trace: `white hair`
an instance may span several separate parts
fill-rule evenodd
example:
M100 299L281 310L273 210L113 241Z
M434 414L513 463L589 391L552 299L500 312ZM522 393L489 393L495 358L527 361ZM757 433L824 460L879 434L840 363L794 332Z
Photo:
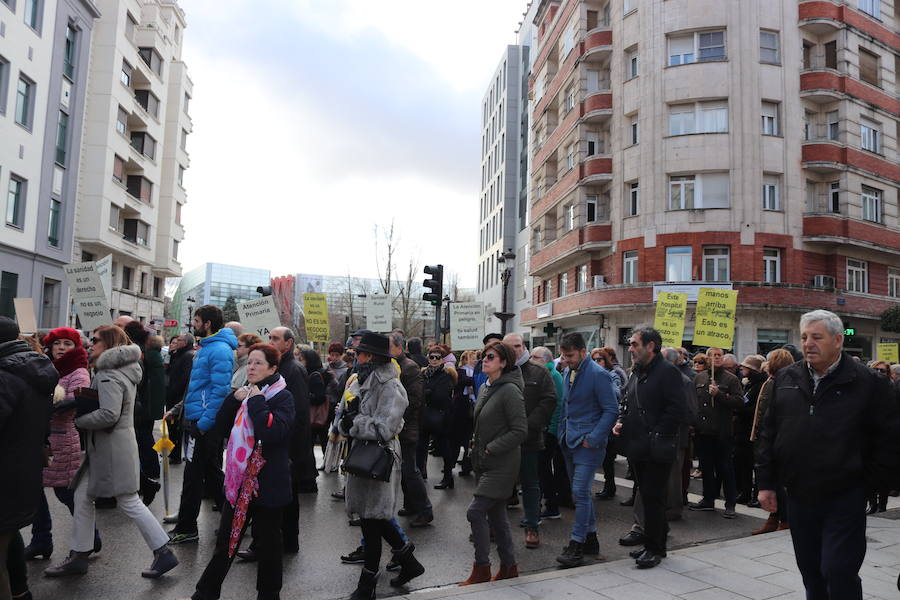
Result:
M545 362L551 362L553 359L553 355L551 351L547 348L543 346L538 346L532 350L530 354L533 357L539 358Z
M833 335L841 335L844 330L843 321L834 313L823 309L819 309L803 314L800 319L800 328L802 329L812 322L823 321L829 333Z

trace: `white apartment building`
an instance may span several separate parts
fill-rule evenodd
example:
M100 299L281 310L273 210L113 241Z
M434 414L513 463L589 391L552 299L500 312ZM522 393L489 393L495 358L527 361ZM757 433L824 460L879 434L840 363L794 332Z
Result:
M71 261L74 228L75 194L78 177L79 153L92 28L99 12L91 0L68 2L52 0L0 0L0 188L4 218L0 236L0 315L14 317L13 298L33 298L38 327L51 328L65 324L68 304L63 265Z
M188 111L193 86L181 57L185 15L175 0L99 0L102 17L97 21L91 59L91 76L87 102L77 223L76 256L83 260L95 260L112 253L112 316L128 315L161 328L164 317L165 278L181 276L177 247L185 235L179 219L186 197L182 179L188 166L187 139L192 127Z

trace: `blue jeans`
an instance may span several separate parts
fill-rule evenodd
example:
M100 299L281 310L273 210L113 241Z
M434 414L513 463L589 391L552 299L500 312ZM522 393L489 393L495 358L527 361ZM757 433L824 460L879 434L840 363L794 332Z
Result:
M596 519L591 491L596 470L603 462L605 455L605 445L600 448L586 448L581 446L571 449L564 442L561 446L572 489L572 497L576 507L575 520L572 530L571 539L580 543L584 542L588 533L596 533Z
M537 530L540 517L540 506L541 492L539 470L538 450L522 448L519 479L522 489L523 504L526 527Z

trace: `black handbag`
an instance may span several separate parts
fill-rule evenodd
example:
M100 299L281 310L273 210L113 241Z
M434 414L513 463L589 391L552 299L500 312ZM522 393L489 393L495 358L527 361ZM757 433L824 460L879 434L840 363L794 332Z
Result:
M382 440L364 440L356 438L353 442L347 455L342 464L342 470L353 475L363 478L386 482L390 480L395 458L395 454L388 444Z
M679 438L678 434L665 434L651 431L647 423L645 412L641 404L638 393L638 389L639 381L635 381L634 388L635 401L643 424L648 436L647 445L647 458L650 462L657 463L670 464L674 462L676 458Z
M99 396L98 391L91 388L82 387L74 390L74 398L75 402L76 416L79 417L99 409Z

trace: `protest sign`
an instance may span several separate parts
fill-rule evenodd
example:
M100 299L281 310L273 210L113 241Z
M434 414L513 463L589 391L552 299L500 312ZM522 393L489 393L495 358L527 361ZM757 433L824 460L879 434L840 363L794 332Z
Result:
M877 353L876 355L878 360L882 360L892 364L900 362L900 344L896 343L877 343Z
M96 261L95 262L95 269L101 281L108 304L111 304L112 282L112 255L110 254Z
M688 295L684 293L680 293L661 291L658 296L654 323L654 327L661 334L663 345L676 348L681 347L685 324Z
M693 342L694 346L708 346L729 349L733 348L733 343L737 297L738 292L713 288L699 288L696 310L696 321Z
M484 303L478 302L451 302L450 309L451 347L455 350L481 349L483 345L482 340L484 336Z
M87 331L92 331L98 327L111 324L112 321L109 308L110 302L111 287L104 289L103 276L98 272L97 263L92 262L74 263L64 266L75 310L79 317L81 328Z
M26 334L32 334L37 332L37 325L34 307L34 303L32 298L13 298L16 318L20 332Z
M368 294L366 300L366 328L374 332L385 333L392 331L392 309L390 296L386 294Z
M74 307L79 318L82 329L90 332L99 327L112 324L109 307L104 296L99 297L85 298L73 298Z
M322 342L326 343L330 341L330 330L326 295L321 293L304 293L304 310L307 336L309 342Z
M264 296L264 297L240 303L237 307L241 323L248 333L257 333L267 344L270 331L281 325L276 306L272 296Z

